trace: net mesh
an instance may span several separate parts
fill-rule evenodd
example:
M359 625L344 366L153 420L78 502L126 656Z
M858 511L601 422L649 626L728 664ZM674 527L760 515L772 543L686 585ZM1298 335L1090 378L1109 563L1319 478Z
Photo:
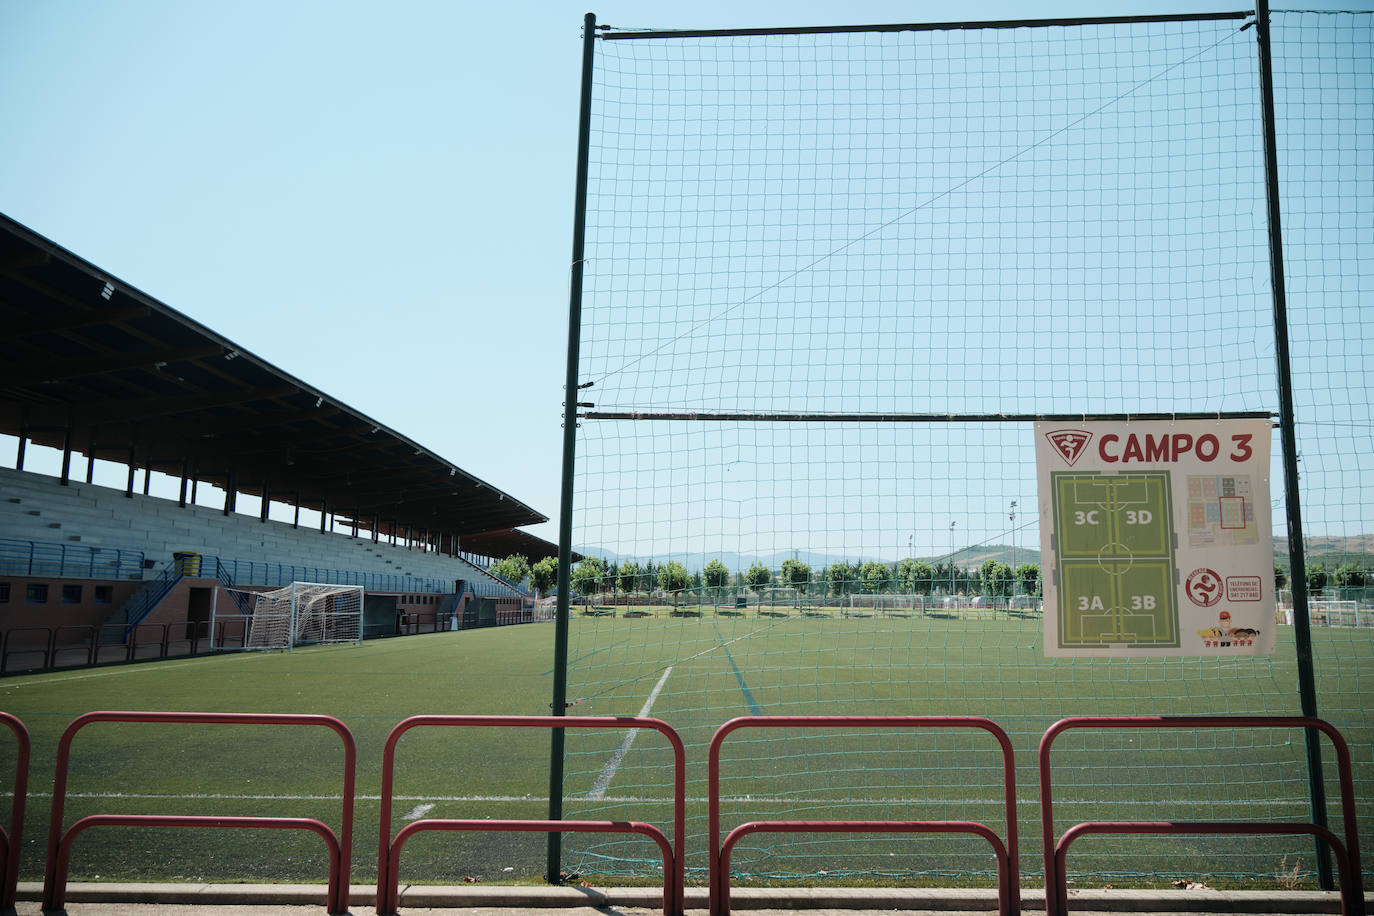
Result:
M1045 659L1033 586L994 587L983 565L1039 563L1031 426L971 418L1011 414L1275 411L1277 402L1255 30L1240 19L1023 28L604 40L597 43L579 371L590 408L578 431L573 545L610 566L681 563L691 578L684 590L607 580L634 615L579 612L571 622L567 692L577 714L657 714L681 731L689 747L689 874L705 875L705 745L723 720L743 714L986 714L1011 733L1018 753L1023 873L1041 871L1034 745L1062 715L1298 713L1292 627L1280 626L1275 656L1249 659ZM1374 283L1374 97L1370 15L1284 13L1273 18L1289 301L1307 529L1368 560L1370 318L1357 305ZM723 756L724 828L757 818L977 819L1003 830L997 747L978 734L773 733L732 735ZM1056 810L1063 825L1089 819L1307 818L1301 734L1260 732L1067 735L1055 757ZM994 874L989 850L953 838L762 837L747 840L732 858L736 873L777 879L880 875L896 879ZM1269 881L1296 865L1309 875L1313 848L1306 839L1207 840L1205 863L1189 840L1122 838L1085 840L1069 862L1080 879L1211 877ZM566 816L641 819L667 803L666 750L645 737L624 754L608 735L568 734ZM1330 627L1315 634L1320 709L1357 748L1357 784L1369 786L1374 730L1357 700L1367 684L1368 630ZM652 856L628 843L581 835L564 839L568 869L621 874L649 871ZM775 601L745 580L756 563L781 587L785 561L810 567L800 598ZM897 586L903 559L931 568L925 591ZM726 584L707 588L705 567L715 559L729 571ZM923 422L881 416L916 413L967 421ZM1363 789L1360 821L1374 824L1374 799ZM827 422L828 414L871 414L864 422ZM645 418L696 413L695 421Z

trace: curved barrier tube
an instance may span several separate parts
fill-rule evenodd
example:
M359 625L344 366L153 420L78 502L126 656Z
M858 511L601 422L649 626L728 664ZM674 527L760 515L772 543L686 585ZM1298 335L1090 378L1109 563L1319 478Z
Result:
M1326 842L1336 854L1339 876L1343 916L1356 916L1348 903L1354 899L1354 889L1351 883L1350 864L1347 849L1330 830L1316 825L1299 823L1213 822L1084 822L1073 826L1060 838L1054 851L1060 901L1067 905L1066 872L1066 857L1069 846L1081 836L1093 834L1211 835L1311 835Z
M399 863L401 850L405 842L415 834L428 831L490 831L545 832L632 833L647 836L657 844L663 857L665 878L663 902L665 916L678 916L673 909L675 902L673 883L669 878L675 866L675 854L666 836L655 826L638 822L546 820L445 819L426 819L409 823L398 832L389 849L387 867L387 872L390 877L385 898L379 893L376 911L380 914L396 914L399 907Z
M1357 890L1349 897L1342 891L1342 904L1348 916L1363 916L1364 911L1351 760L1348 746L1340 732L1324 720L1298 716L1094 716L1065 718L1053 724L1041 738L1038 751L1042 838L1044 845L1047 915L1058 916L1067 914L1067 876L1061 869L1054 835L1050 751L1056 737L1071 729L1211 729L1294 728L1315 729L1327 735L1336 752L1345 835L1343 873L1348 872L1349 885ZM1324 834L1330 832L1318 825L1254 821L1250 822L1196 822L1189 824L1194 833L1260 834L1275 833L1307 833L1331 842ZM1165 825L1169 822L1111 822L1120 828L1130 823ZM1237 829L1211 831L1206 829L1209 823ZM1148 832L1119 829L1110 832ZM1161 832L1177 833L1181 831L1169 829ZM1066 837L1077 828L1069 828ZM1095 825L1109 822L1088 822ZM1108 832L1102 830L1080 832Z
M665 909L669 916L680 916L684 909L685 787L685 748L679 735L671 726L659 719L639 717L454 715L421 715L407 718L392 729L384 748L381 795L378 862L377 913L385 913L384 902L390 900L398 884L390 870L392 845L391 829L395 752L400 738L408 730L418 727L494 727L615 729L626 730L649 729L661 732L669 742L674 755L673 816L673 855L665 874ZM513 824L558 824L577 823L605 825L625 824L630 822L533 821L503 821L506 830L526 830ZM546 832L560 832L560 828L529 827ZM486 824L498 823L493 821L479 821Z
M331 913L344 913L348 908L356 766L356 744L350 731L339 719L330 716L309 714L267 714L199 712L96 711L79 716L68 725L59 742L55 769L52 806L50 816L43 897L43 909L54 909L61 905L53 903L58 885L59 852L64 838L62 827L71 744L76 734L84 727L101 722L313 726L325 727L338 734L344 745L344 772L341 827L337 842L339 849L338 868L331 871L328 895ZM138 818L142 826L215 826L211 822L241 821L246 819L147 815L129 815ZM290 818L247 818L258 826L270 826L269 821L279 826L313 830L310 819ZM77 822L114 823L105 819L123 817L119 815L94 815ZM62 860L62 884L65 888L66 863ZM224 826L249 826L237 823Z
M76 837L91 827L106 826L192 828L283 829L299 829L313 832L325 839L330 859L330 876L326 902L329 914L347 913L347 904L339 899L339 878L346 866L342 857L340 841L329 826L315 819L282 817L244 817L125 815L96 814L79 819L60 837L51 888L45 884L43 907L45 911L63 909L71 847Z
M1008 894L1013 866L1007 849L996 832L982 823L964 821L763 821L743 824L733 829L724 840L719 858L722 877L719 905L719 916L728 916L730 909L729 862L731 849L741 838L754 833L930 833L951 834L960 833L980 836L990 843L997 861L1000 916L1010 916L1013 902Z
M14 733L17 743L15 776L13 785L12 808L9 833L0 830L0 848L3 852L3 869L0 879L0 908L14 908L18 879L19 862L22 848L22 831L24 816L31 745L29 733L21 721L10 713L0 711L0 721Z
M999 903L1003 916L1018 916L1020 909L1020 886L1017 837L1014 751L1006 732L988 718L963 716L745 716L729 720L717 729L710 744L708 759L708 817L710 913L714 916L724 916L728 911L728 863L722 861L722 845L720 839L720 747L729 733L742 728L828 728L832 727L891 728L974 728L986 731L998 741L1002 751L1005 813L1007 826L1007 840L1003 851L1012 867L1002 870L999 853ZM751 832L817 832L823 824L864 824L867 832L934 832L918 825L959 825L952 832L967 832L997 837L988 827L970 822L916 821L888 822L771 822L759 822ZM903 829L885 830L881 824L903 825ZM1002 846L999 838L993 849ZM831 832L859 832L845 830Z

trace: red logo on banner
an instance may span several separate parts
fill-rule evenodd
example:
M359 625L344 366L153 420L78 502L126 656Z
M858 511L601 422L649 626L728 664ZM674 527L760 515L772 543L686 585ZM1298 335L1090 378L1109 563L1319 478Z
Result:
M1048 440L1069 466L1073 466L1084 451L1092 438L1092 433L1081 430L1060 430L1050 432L1045 435Z
M1204 608L1213 606L1221 600L1223 592L1221 578L1213 569L1201 567L1189 574L1185 584L1185 592L1189 599L1196 605ZM1229 625L1230 614L1224 612L1223 615Z

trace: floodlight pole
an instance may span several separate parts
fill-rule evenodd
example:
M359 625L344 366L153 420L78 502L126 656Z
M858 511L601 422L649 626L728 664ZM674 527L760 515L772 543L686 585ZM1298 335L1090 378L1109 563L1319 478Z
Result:
M1282 248L1269 11L1267 0L1257 0L1255 16L1262 117L1273 319L1275 336L1281 444L1283 455L1286 517L1290 561L1296 662L1302 715L1317 718L1316 695L1300 506L1300 496ZM1320 738L1316 729L1304 730L1312 824L1327 826L1326 800L1322 771ZM1319 884L1325 890L1334 889L1329 849L1319 840L1315 844Z
M596 16L590 12L585 14L584 21L574 220L569 302L569 317L563 429L563 443L553 678L552 715L565 715L566 703L572 520L579 379L578 372L589 159L591 104ZM554 727L551 731L551 752L548 820L561 820L564 764L564 729ZM559 884L561 868L561 833L549 833L547 847L546 880L548 884Z

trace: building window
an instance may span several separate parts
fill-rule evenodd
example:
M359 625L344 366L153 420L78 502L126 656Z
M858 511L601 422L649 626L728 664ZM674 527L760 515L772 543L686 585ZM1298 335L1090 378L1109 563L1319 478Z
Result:
M10 602L10 582L0 582L0 604L5 604Z
M32 604L46 604L48 600L48 585L45 583L31 583L26 586L26 602Z
M64 584L61 588L61 600L63 604L79 604L82 600L82 586L79 584Z
M98 605L108 605L112 603L112 586L108 585L96 585L94 588L94 603Z

